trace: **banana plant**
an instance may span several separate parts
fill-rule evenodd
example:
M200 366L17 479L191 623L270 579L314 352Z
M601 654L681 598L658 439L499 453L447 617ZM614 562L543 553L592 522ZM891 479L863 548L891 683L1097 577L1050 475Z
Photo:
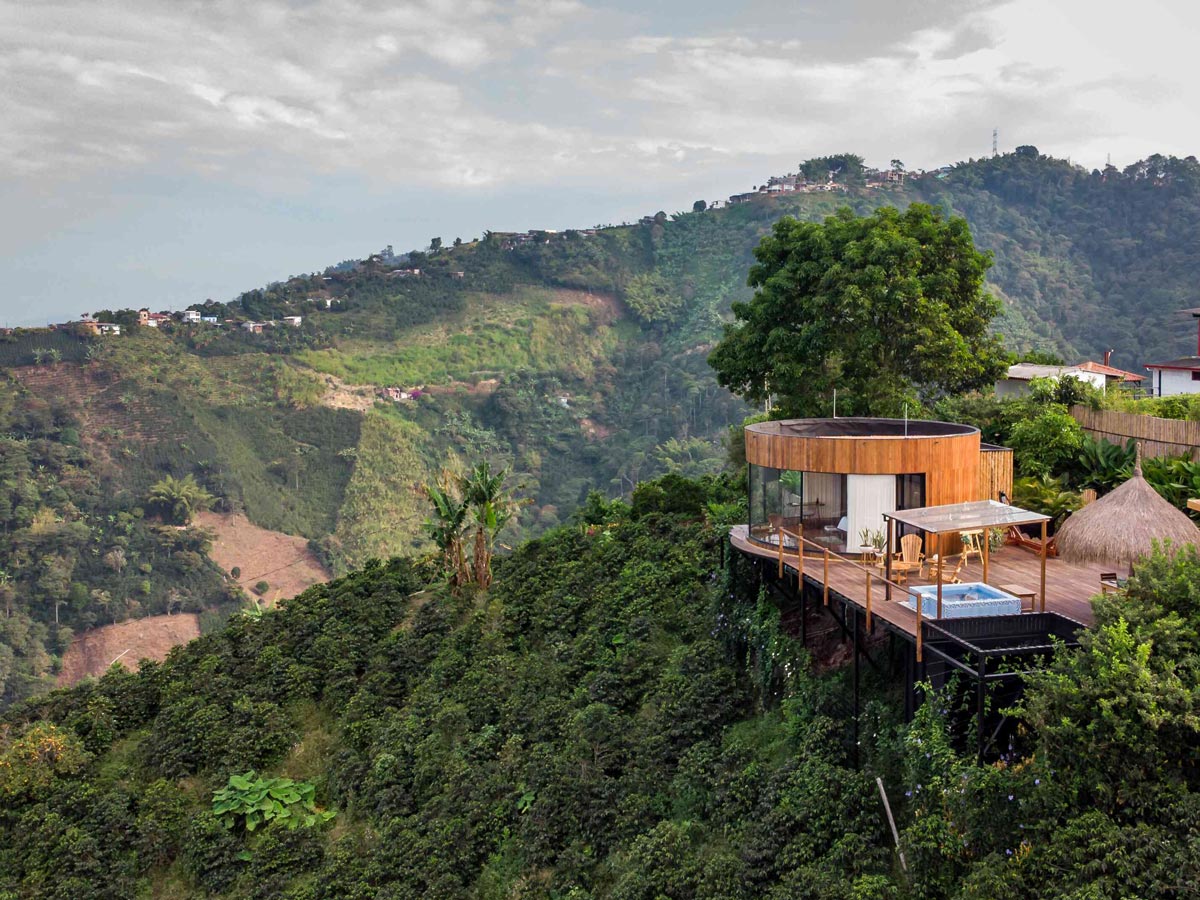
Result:
M1050 516L1052 529L1055 530L1070 513L1080 508L1082 500L1079 494L1068 489L1061 478L1043 475L1023 477L1015 480L1013 486L1013 503L1017 506Z
M1114 443L1102 438L1096 439L1086 435L1076 462L1076 482L1080 488L1093 488L1101 495L1108 492L1132 476L1135 462L1136 450L1135 442L1131 439L1124 445Z

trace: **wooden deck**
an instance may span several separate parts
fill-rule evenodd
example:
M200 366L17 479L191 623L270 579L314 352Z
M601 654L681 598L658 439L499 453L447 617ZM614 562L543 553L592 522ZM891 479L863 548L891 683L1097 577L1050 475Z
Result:
M902 604L909 596L902 588L892 587L892 601L885 600L887 586L878 568L860 565L855 557L831 556L828 566L828 587L861 609L866 611L868 585L867 570L871 571L871 615L912 637L916 635L917 613ZM1051 558L1046 561L1046 612L1055 612L1089 626L1094 621L1089 598L1101 592L1099 575L1104 566L1082 566ZM990 554L988 583L995 585L1022 585L1037 592L1040 585L1040 559L1036 554L1020 548L1007 545ZM748 539L746 525L732 528L731 541L735 549L778 563L778 550ZM825 561L819 553L810 552L805 555L803 570L805 579L820 589L824 586ZM983 581L981 561L973 559L965 565L960 577L962 582ZM800 564L794 551L784 553L784 562L793 578ZM914 575L907 580L910 586L934 584L932 580Z

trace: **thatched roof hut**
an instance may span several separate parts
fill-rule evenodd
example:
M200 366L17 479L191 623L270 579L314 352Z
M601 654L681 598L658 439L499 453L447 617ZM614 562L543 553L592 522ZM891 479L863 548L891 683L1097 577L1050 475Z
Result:
M1153 541L1169 540L1176 546L1190 543L1200 547L1200 530L1187 515L1165 500L1143 477L1139 458L1132 477L1108 494L1070 515L1058 530L1055 538L1060 557L1075 562L1123 563L1132 566L1136 560L1151 553Z

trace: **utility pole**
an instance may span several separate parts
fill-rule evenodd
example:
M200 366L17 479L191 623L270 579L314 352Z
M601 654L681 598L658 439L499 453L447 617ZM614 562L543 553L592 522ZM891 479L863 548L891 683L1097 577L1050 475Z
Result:
M998 128L993 128L992 141L992 156L995 157L999 156L998 149Z

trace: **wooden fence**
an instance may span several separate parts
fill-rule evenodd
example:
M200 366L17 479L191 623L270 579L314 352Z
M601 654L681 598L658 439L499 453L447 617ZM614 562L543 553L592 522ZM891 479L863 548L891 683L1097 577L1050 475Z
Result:
M1093 410L1087 407L1078 405L1071 408L1071 414L1088 433L1097 438L1104 438L1114 443L1124 444L1132 438L1140 443L1145 457L1190 455L1193 460L1200 461L1200 422L1177 420L1109 410Z
M1011 497L1013 489L1013 454L1012 449L985 444L981 449L979 471L979 489L978 500L999 500L1001 492Z

